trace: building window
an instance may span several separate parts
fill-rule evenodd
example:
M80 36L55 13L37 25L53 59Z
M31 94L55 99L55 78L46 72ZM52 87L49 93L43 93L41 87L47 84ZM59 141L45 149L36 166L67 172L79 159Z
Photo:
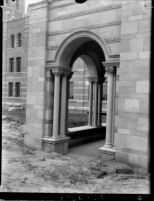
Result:
M10 37L11 43L11 48L14 48L15 46L15 37L12 33Z
M73 93L74 95L74 82L69 82L69 86L70 84L69 89L69 99L73 99L74 98Z
M22 34L20 33L18 33L17 36L18 47L21 47L22 45Z
M20 82L16 82L15 85L15 95L16 97L20 97Z
M21 57L17 57L16 60L16 70L17 72L21 72Z
M14 71L14 58L10 58L9 61L9 71L12 72Z
M13 83L11 82L9 83L8 84L8 96L11 97L13 96Z

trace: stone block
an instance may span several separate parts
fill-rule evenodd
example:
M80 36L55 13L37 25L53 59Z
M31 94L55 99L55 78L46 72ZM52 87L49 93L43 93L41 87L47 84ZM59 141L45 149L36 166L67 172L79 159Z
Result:
M67 154L68 152L68 143L70 139L69 137L66 137L62 138L55 139L51 138L43 138L43 150L50 153L50 152L54 152L62 154Z
M140 20L138 23L138 32L146 32L150 31L151 24L150 19L143 19L145 20Z
M131 94L136 92L136 85L135 81L119 81L119 85L118 90L119 88L119 93L126 93Z
M149 81L136 81L136 93L149 93Z
M117 123L117 127L119 128L130 129L136 129L137 127L137 121L138 115L135 113L130 112L128 113L123 110L119 107L118 109L119 113L118 111Z
M151 52L149 51L143 51L139 52L139 59L150 59Z
M128 39L124 39L126 40L122 40L120 44L120 52L129 52L130 50L130 40Z
M135 166L145 168L148 172L149 166L149 160L148 156L146 156L135 154L129 154L128 160L129 158L129 163Z
M147 131L148 133L149 129L149 118L147 117L148 118L139 117L137 123L137 129L143 131Z
M139 112L139 100L137 99L125 99L125 106L124 107L125 111L130 112Z
M130 134L130 129L118 128L118 133L121 134L128 134L126 135Z
M131 39L130 42L130 50L133 51L142 51L143 49L143 45L144 39L143 38L140 38L136 39Z
M138 25L136 21L132 21L134 22L126 22L121 25L121 31L122 35L127 34L137 33L137 31Z
M150 37L146 37L148 38L144 38L144 42L143 49L145 51L150 51L151 47L151 42Z
M149 114L149 105L150 105L149 101L149 97L148 96L145 98L142 97L140 100L140 113L145 114Z
M134 60L138 59L139 55L138 57L138 52L134 52L136 51L132 52L134 51L130 52L121 52L120 55L120 60L124 61L125 60Z

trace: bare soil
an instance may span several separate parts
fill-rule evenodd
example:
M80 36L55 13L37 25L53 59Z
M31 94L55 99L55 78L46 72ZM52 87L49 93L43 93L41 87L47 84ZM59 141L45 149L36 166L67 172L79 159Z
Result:
M149 177L143 169L133 168L125 164L116 161L111 157L104 155L99 156L95 155L86 157L86 154L83 155L75 153L75 149L67 155L62 155L54 153L46 153L42 151L30 149L24 145L24 140L25 126L24 121L20 122L17 120L13 120L6 115L2 123L3 134L2 139L2 185L0 188L0 192L39 192L62 193L118 193L149 194Z

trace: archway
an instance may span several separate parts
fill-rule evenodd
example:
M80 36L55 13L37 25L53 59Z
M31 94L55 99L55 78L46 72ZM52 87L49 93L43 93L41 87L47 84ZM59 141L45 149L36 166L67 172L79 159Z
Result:
M60 149L60 152L67 152L68 146L68 137L66 137L68 117L68 107L69 85L68 87L69 80L73 74L72 69L73 64L77 58L81 57L86 64L89 74L89 78L88 78L90 86L89 114L88 121L89 126L101 126L102 100L101 102L102 94L102 84L105 79L105 69L104 64L107 57L108 59L109 52L106 45L103 40L100 40L95 34L87 32L79 32L78 34L73 34L66 39L64 41L59 48L55 57L55 61L52 65L51 70L54 77L54 98L53 121L53 129L51 141L50 143L54 146L52 150ZM112 104L110 100L110 107L112 107L113 102ZM108 142L110 147L110 145L113 142ZM109 141L112 141L111 136ZM110 129L111 132L114 131ZM108 119L110 120L110 116ZM109 110L112 111L112 109Z

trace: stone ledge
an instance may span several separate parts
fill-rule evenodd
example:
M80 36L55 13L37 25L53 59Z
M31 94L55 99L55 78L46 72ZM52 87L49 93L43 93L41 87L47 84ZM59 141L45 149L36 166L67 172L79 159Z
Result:
M107 154L115 156L116 152L117 151L113 148L107 148L103 146L104 147L100 147L99 149L100 153Z

